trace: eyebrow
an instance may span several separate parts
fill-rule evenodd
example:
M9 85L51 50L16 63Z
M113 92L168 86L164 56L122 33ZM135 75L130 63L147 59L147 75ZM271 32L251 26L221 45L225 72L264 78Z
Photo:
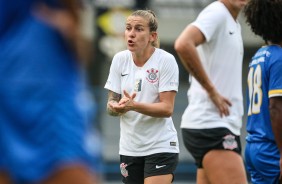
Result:
M135 27L149 27L141 24L137 24L133 26ZM132 26L131 24L127 23L126 22L126 26Z

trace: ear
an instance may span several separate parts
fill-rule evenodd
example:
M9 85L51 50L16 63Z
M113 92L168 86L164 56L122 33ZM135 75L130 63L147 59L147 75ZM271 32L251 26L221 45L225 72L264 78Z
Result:
M150 33L150 42L153 42L157 40L158 34L158 33L154 31Z

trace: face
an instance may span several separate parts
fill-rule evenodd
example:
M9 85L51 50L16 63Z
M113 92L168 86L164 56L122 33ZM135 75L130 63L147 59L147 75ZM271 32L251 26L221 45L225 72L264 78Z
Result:
M126 22L125 38L127 45L128 50L129 50L136 53L144 51L146 48L151 47L151 43L154 39L154 34L150 32L148 24L148 21L142 17L138 16L129 16Z

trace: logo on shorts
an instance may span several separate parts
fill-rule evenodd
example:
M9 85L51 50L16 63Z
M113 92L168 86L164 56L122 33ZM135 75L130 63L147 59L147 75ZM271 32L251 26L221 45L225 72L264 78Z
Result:
M156 165L156 169L162 168L166 166L167 165Z
M158 70L153 68L149 69L151 70L147 70L148 76L146 78L149 82L154 83L157 81L158 81L158 75L157 77Z
M230 134L223 137L223 140L224 138L223 145L224 149L227 149L232 150L239 147L238 146L238 145L235 139L235 136L234 136Z
M126 170L127 164L123 163L121 163L120 166L121 174L125 177L129 176L128 175L128 171Z

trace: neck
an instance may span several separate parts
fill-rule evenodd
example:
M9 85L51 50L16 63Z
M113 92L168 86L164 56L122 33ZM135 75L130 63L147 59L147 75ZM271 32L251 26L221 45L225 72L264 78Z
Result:
M151 47L145 50L141 53L136 53L132 52L133 60L136 66L141 67L145 64L152 55L154 53L155 49L154 47Z
M238 8L229 3L229 1L224 0L220 0L220 2L224 4L224 5L228 10L235 21L236 21L239 14L241 10L241 9Z
M282 47L282 41L278 43L267 42L269 43L266 44L271 45L276 45Z

